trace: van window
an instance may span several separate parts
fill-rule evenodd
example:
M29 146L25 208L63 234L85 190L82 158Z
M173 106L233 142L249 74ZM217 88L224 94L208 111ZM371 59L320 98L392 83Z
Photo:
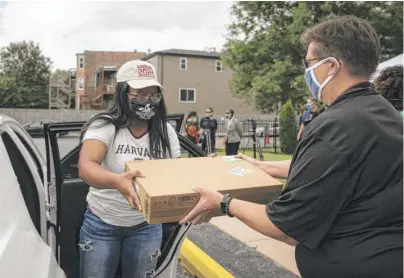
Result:
M21 152L17 146L8 133L5 132L1 134L2 141L3 141L13 168L14 172L16 176L24 199L30 216L39 234L41 233L40 224L40 208L38 192L34 179L33 175L30 170L28 165Z
M37 156L36 156L34 152L30 146L24 139L20 134L16 133L18 137L24 146L28 151L28 152L35 163L38 173L41 179L42 183L44 182L44 177L42 168Z

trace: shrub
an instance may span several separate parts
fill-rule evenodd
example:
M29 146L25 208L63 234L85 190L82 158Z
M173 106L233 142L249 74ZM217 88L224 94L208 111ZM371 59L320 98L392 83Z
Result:
M297 135L298 129L296 119L296 112L294 108L290 99L282 106L280 114L280 134L281 152L288 154L292 154L297 146Z

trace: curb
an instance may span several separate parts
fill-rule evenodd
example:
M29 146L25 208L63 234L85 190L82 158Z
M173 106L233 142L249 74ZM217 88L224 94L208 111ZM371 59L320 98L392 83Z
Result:
M235 277L231 274L224 268L215 261L209 256L190 240L187 238L185 238L180 251L179 258L186 270L196 277L201 278L233 278Z

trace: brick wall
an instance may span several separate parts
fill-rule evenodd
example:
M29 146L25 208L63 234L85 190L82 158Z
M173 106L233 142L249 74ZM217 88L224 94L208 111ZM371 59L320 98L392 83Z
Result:
M101 51L84 51L85 63L85 94L89 96L95 96L95 74L101 67L106 66L114 66L121 65L126 62L131 60L140 59L144 57L147 53L139 52L123 52Z

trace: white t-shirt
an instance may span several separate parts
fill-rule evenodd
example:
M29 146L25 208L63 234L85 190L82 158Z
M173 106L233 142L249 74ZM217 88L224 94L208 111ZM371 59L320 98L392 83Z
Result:
M115 126L111 124L99 128L99 122L95 122L89 128L85 134L83 140L94 139L101 141L107 146L106 155L101 165L104 168L116 173L124 173L125 161L136 160L150 160L149 134L145 133L142 137L137 138L132 135L128 128L115 129ZM87 196L87 200L89 207L95 215L99 217L106 223L117 226L124 226L128 227L137 225L145 221L144 216L138 211L131 208L125 197L116 189L98 189L90 186L90 190ZM172 158L176 158L181 157L179 141L176 133L173 127L167 122L167 130L171 148L171 152Z

